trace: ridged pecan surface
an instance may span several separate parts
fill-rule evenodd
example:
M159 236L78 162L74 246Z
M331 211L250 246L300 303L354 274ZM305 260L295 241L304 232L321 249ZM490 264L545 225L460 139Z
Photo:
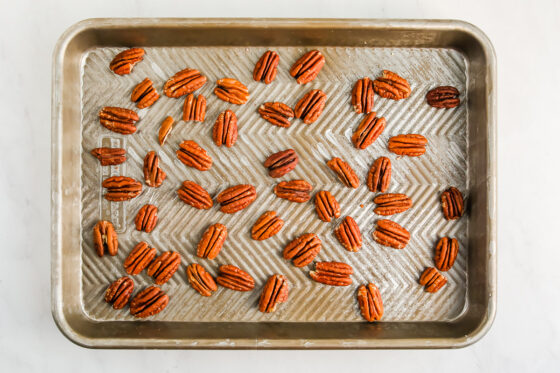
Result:
M134 289L134 282L129 277L125 276L116 280L106 289L104 298L106 302L112 304L114 309L121 309L125 307L129 300L132 293Z
M258 111L261 117L270 123L277 126L282 127L290 127L291 123L290 121L294 116L294 111L287 105L283 103L279 102L266 102L259 107Z
M185 140L179 145L179 149L175 152L179 160L186 165L194 168L201 171L206 171L210 169L213 163L212 159L208 153L194 141L190 140Z
M274 189L274 193L280 198L288 200L292 202L300 203L307 202L311 197L310 192L313 188L311 184L304 180L292 180L290 181L283 181L277 184Z
M203 122L205 118L206 110L206 98L201 94L196 97L192 93L187 95L184 102L183 109L183 115L182 117L183 121L190 121Z
M171 116L167 116L162 123L158 134L158 140L160 145L164 145L165 142L170 134L173 127L174 121L174 120Z
M286 174L293 170L296 166L299 160L298 156L294 149L289 149L282 151L278 152L271 155L265 160L264 165L268 169L268 173L270 177L276 178L281 177Z
M314 123L319 117L322 113L325 106L326 101L327 97L323 91L315 89L309 92L302 97L297 103L294 109L294 114L296 118L301 118L305 124L309 124Z
M310 82L316 78L325 63L325 59L321 52L317 50L313 50L306 53L296 61L290 70L290 75L295 78L298 84L305 84Z
M459 91L455 87L449 86L441 86L435 88L431 90L426 94L426 98L429 105L436 108L452 108L457 107L460 103L459 95L460 95Z
M380 157L375 160L368 173L367 180L367 185L370 191L374 193L379 192L383 193L387 191L390 181L391 177L391 162L389 158L385 157Z
M332 286L349 286L352 282L350 276L354 272L351 266L345 263L337 262L317 262L315 265L315 270L309 272L310 276L314 281Z
M146 78L134 88L131 95L131 101L135 103L138 108L141 109L146 108L152 105L159 99L159 95L156 90L153 86L153 82L148 78Z
M195 69L191 69L187 68L178 72L167 81L164 85L164 94L169 97L176 98L180 97L184 95L189 94L202 87L206 82L206 77L202 75L199 71Z
M369 322L379 321L382 318L384 310L381 295L376 285L372 283L368 283L367 285L361 285L358 290L357 298L362 316Z
M418 134L400 134L389 139L388 150L398 155L402 155L414 157L423 155L426 150L427 139L423 136Z
M181 262L180 255L176 252L172 251L168 251L163 253L159 256L148 266L147 271L148 276L152 276L156 285L161 285L167 282L173 275L177 270Z
M454 187L450 187L442 193L441 198L441 203L444 216L446 220L454 220L459 219L463 215L464 209L464 202L463 197L461 193L458 189Z
M219 285L236 291L249 291L254 288L255 284L253 277L246 272L235 266L231 265L223 265L219 267L219 274L216 280Z
M111 222L102 220L95 225L93 229L93 240L96 251L99 257L103 256L105 252L112 256L116 255L118 251L118 237L113 225Z
M207 191L199 185L193 181L185 180L177 191L178 196L183 202L192 206L198 209L209 209L213 206L213 202L211 197Z
M127 135L128 134L133 134L137 129L134 124L139 120L139 118L136 112L128 109L116 107L104 107L99 113L99 118L101 125L114 132Z
M215 258L220 252L227 237L227 227L219 223L215 224L210 226L204 233L202 237L197 246L197 256L201 258L206 258L211 260Z
M275 79L277 72L277 68L279 61L279 55L275 51L267 50L261 57L256 64L253 73L253 79L256 81L261 81L266 84L270 84Z
M144 159L143 171L144 175L144 180L146 184L151 187L160 187L166 177L166 173L159 167L159 157L155 151L149 151Z
M383 70L382 76L374 80L373 85L374 90L379 96L390 99L397 100L408 98L411 92L411 88L407 80L401 77L395 73L387 70Z
M230 110L226 110L219 115L214 125L212 135L214 143L219 147L223 145L227 147L232 147L236 142L238 134L237 122L237 118L234 112Z
M319 217L322 221L329 222L334 218L340 217L341 212L339 204L333 195L328 191L323 190L318 192L315 197L315 203L316 211Z
M365 116L352 136L352 141L354 145L357 149L365 149L369 146L375 142L375 141L383 131L385 127L386 122L384 117L377 117L375 112L371 112Z
M195 290L203 296L209 297L217 290L217 286L212 276L200 265L196 263L192 263L187 267L186 271L188 280L190 284L193 288Z
M102 166L111 165L116 165L121 164L126 161L126 153L125 149L120 148L116 148L100 147L101 148L96 148L91 151L91 154L97 158Z
M434 260L436 268L443 272L447 271L451 269L455 261L458 254L459 245L457 239L446 237L442 237L438 242L436 247L435 252Z
M447 282L447 279L433 267L430 267L425 269L421 276L419 280L420 285L424 286L426 292L434 293L441 289Z
M130 310L131 314L138 318L143 318L155 315L163 310L169 304L169 296L157 286L150 286L139 293L134 297L130 303Z
M335 234L339 241L345 248L347 250L351 252L356 252L360 250L362 245L362 239L360 230L356 222L351 216L346 216L339 226L335 231Z
M116 176L105 179L102 183L102 187L107 188L107 191L104 195L105 199L112 201L124 201L129 200L138 196L142 191L142 184L134 179L129 177L119 176Z
M131 275L136 275L140 273L150 264L157 254L157 250L155 248L151 248L146 242L142 241L143 242L138 243L130 253L124 262L124 267L126 272Z
M376 196L373 201L377 205L374 210L375 214L386 216L400 213L405 211L412 207L412 200L406 194L394 193L389 193Z
M350 165L338 157L334 157L329 161L327 162L327 166L336 173L340 181L347 187L356 189L360 183L358 178L354 170L350 166Z
M254 224L251 231L251 237L255 240L264 240L269 238L275 235L283 228L284 222L280 217L278 217L275 211L267 211L260 216Z
M251 185L245 184L241 184L229 188L221 192L216 198L217 202L221 204L220 210L224 213L231 214L244 209L254 202L257 197L256 189Z
M322 244L318 236L312 233L308 233L300 236L290 242L284 249L283 254L283 258L287 260L291 260L295 267L302 267L307 265L313 261L313 260L321 250Z
M377 226L375 230L372 235L376 242L382 245L391 247L397 249L403 249L408 243L410 239L410 233L400 225L392 221L383 219L377 222Z
M146 204L139 210L136 216L135 220L135 224L136 230L140 231L144 231L149 234L155 227L157 223L158 217L158 208L154 205L150 204Z
M114 57L110 64L110 68L115 74L122 75L129 74L132 70L135 64L142 61L145 51L141 48L130 48L119 53Z
M353 88L352 95L352 104L356 113L368 113L373 112L374 98L373 82L367 77L361 79L356 82Z
M284 276L279 274L275 274L268 279L262 291L259 301L259 308L260 312L266 313L270 313L275 311L277 304L285 302L288 298L289 288L287 280Z
M224 78L217 81L217 87L213 90L217 97L224 101L234 104L241 105L247 102L249 98L249 92L247 87L243 84L237 80L230 78Z

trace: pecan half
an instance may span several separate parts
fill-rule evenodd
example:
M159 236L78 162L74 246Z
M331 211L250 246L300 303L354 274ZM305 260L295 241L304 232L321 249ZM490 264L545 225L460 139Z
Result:
M315 270L309 273L311 278L315 281L324 284L334 286L349 286L352 282L350 275L354 272L351 266L345 263L337 262L317 262L315 265Z
M278 152L271 155L265 160L264 165L269 170L268 173L270 177L276 178L281 177L286 174L293 170L296 166L299 160L298 156L294 149L289 149L282 151Z
M198 70L186 68L186 69L180 71L170 78L167 81L164 85L164 94L169 97L177 98L195 91L200 88L205 84L207 79Z
M382 76L374 80L373 84L373 88L376 93L380 96L385 98L397 100L408 98L411 92L411 88L407 80L401 77L395 73L387 70L383 70Z
M219 267L219 274L216 280L219 285L236 291L249 291L253 289L255 285L255 282L251 275L244 271L239 268L232 265L223 265Z
M217 289L217 285L213 278L200 264L192 263L187 267L186 271L188 280L190 284L193 288L195 290L203 296L210 297Z
M389 138L388 150L398 155L404 155L414 157L424 154L426 150L425 147L427 143L427 139L423 136L418 134L402 134Z
M220 113L214 125L212 134L214 143L219 147L224 144L227 147L232 147L235 143L237 139L238 134L237 127L237 118L234 112L230 110L226 110L225 112Z
M351 216L346 216L339 226L335 231L335 234L339 241L345 248L347 250L351 252L356 252L360 250L362 245L362 239L360 230L356 222Z
M437 269L441 271L447 271L451 269L456 259L458 252L459 247L457 239L454 238L442 237L437 244L435 251L434 261Z
M184 140L179 146L180 148L175 152L179 160L186 165L194 168L201 171L206 171L210 169L213 162L211 157L207 154L206 150L199 146L195 141L189 140Z
M246 103L248 100L250 95L247 87L237 80L230 78L224 78L217 81L217 86L214 90L214 93L222 100L234 104L240 105Z
M158 136L158 140L160 145L163 145L170 134L173 127L174 121L172 117L171 116L167 116L162 123L159 132Z
M375 141L383 131L385 127L386 121L384 117L376 117L376 112L371 112L365 116L352 136L352 141L355 147L359 149L365 149L369 146L375 142Z
M361 79L356 82L353 88L352 95L352 104L356 113L369 113L373 111L374 101L374 97L373 82L367 77Z
M400 225L392 221L383 219L378 221L377 222L377 226L375 230L372 235L376 242L382 245L391 247L397 249L403 249L408 243L410 239L410 233Z
M315 197L315 201L316 211L319 217L322 221L329 222L334 218L340 217L341 212L339 204L333 195L328 191L323 190L318 192Z
M259 308L260 312L266 313L270 313L275 311L277 304L285 302L288 299L289 287L287 280L283 275L276 274L269 277L263 289L259 301Z
M119 176L114 176L106 179L102 182L102 187L107 188L107 191L104 195L104 199L111 201L124 201L129 200L136 197L141 194L142 190L142 184L134 179L129 177Z
M426 94L426 98L429 105L436 108L452 108L457 107L460 103L459 95L460 95L459 91L455 87L449 86L441 86L431 90Z
M183 182L181 187L177 191L178 196L183 202L192 206L198 209L209 209L213 206L213 202L211 197L207 191L199 185L194 182L188 180Z
M201 258L206 258L211 260L215 258L220 252L227 237L228 232L226 226L219 223L216 223L208 228L203 235L197 246L197 256Z
M116 255L118 251L118 237L113 225L111 222L102 220L95 225L93 229L93 240L96 251L99 257L103 256L105 252L112 256Z
M294 114L296 118L301 118L305 124L309 124L314 123L319 117L322 113L325 106L326 101L327 97L325 93L320 90L316 89L309 92L300 99L297 103L294 109Z
M464 209L464 202L463 197L461 193L458 189L454 187L450 187L442 193L441 198L441 203L443 211L444 216L446 220L454 220L459 219L463 215Z
M360 183L355 171L351 168L349 164L345 162L341 159L337 157L333 157L330 161L327 162L327 166L336 173L339 179L345 186L356 189Z
M130 303L130 310L131 314L138 318L143 318L155 315L163 310L169 304L169 296L157 286L150 286L139 293L134 297Z
M367 285L362 285L359 287L357 297L360 309L362 315L368 322L372 322L380 320L382 318L384 310L381 295L376 285L372 283L368 283Z
M173 275L177 270L181 262L180 256L177 252L171 251L167 251L158 256L152 263L148 266L147 271L148 276L152 276L154 278L154 282L158 285L161 285L167 282Z
M216 198L217 202L221 204L220 211L224 213L231 214L244 209L254 202L257 197L256 190L254 186L246 184L241 184L229 188L221 192Z
M378 206L374 209L374 213L385 216L391 215L403 212L409 209L413 205L412 201L406 194L394 193L389 193L376 196L373 201Z
M308 233L300 236L290 242L284 249L283 254L283 258L287 260L291 260L295 267L302 267L310 264L320 251L322 247L322 243L318 236L312 233Z
M290 75L295 78L298 84L305 84L310 82L316 78L325 63L325 59L321 52L317 50L313 50L306 53L296 61L290 70Z
M144 231L149 234L155 227L157 223L158 219L158 208L154 205L146 204L139 210L136 216L135 220L135 224L136 230L140 231Z
M205 97L201 94L196 97L191 92L185 99L183 107L183 115L182 117L183 121L190 121L203 122L205 118L206 108L206 101Z
M114 309L121 309L125 307L128 302L131 295L134 289L134 284L133 280L126 276L116 279L106 290L105 295L105 302L112 304Z
M390 182L391 176L391 162L389 158L385 157L380 157L375 160L368 173L367 180L367 185L370 191L374 193L379 192L385 193L388 188Z
M142 48L130 48L119 53L114 57L110 64L110 68L115 74L122 75L129 74L132 70L135 64L143 60L145 52Z
M101 125L110 130L114 132L127 135L136 132L137 128L136 129L135 124L139 119L137 113L131 110L123 108L115 107L104 107L99 113L99 118Z
M256 64L253 73L253 79L256 81L261 81L266 84L270 84L275 78L277 73L277 68L279 61L279 55L275 51L267 50L261 57Z
M147 242L141 241L143 242L138 243L130 253L124 262L124 267L126 272L131 275L136 275L140 273L150 264L157 254L157 250L148 246Z
M91 154L97 158L102 166L111 165L116 165L121 164L126 161L126 153L125 149L120 148L116 148L100 147L101 148L96 148L91 151Z
M291 125L290 119L294 117L294 111L287 105L283 103L279 102L266 102L259 107L258 112L263 119L274 125L287 128Z
M159 157L155 151L149 151L144 159L143 169L145 184L151 187L160 187L166 177L166 173L159 167Z
M274 188L274 193L280 198L286 199L290 201L298 203L302 203L308 201L311 197L310 192L313 188L311 184L304 180L293 180L289 181L283 181L277 184Z
M136 106L140 109L147 108L153 104L159 99L159 95L156 90L153 86L153 82L148 78L146 78L134 88L131 95L131 101L136 103Z
M440 289L447 283L447 279L433 267L429 267L424 270L420 277L419 281L420 285L424 286L426 292L435 293Z
M264 240L269 238L275 235L283 228L284 222L281 218L278 217L275 211L267 211L260 216L255 223L252 228L251 233L251 237L255 240Z

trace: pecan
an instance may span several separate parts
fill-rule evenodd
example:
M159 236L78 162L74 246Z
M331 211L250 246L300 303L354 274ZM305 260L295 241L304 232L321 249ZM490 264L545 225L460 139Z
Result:
M132 70L135 64L143 60L145 52L142 48L130 48L119 53L114 57L110 64L110 68L115 74L122 75L129 74Z
M373 83L367 76L357 81L354 86L352 93L352 104L356 113L369 113L373 111L374 102L374 98Z
M274 51L267 50L261 57L256 64L253 73L253 79L256 81L261 81L266 84L270 84L275 78L277 73L277 68L279 61L279 55Z
M168 251L163 253L159 256L151 263L147 269L148 276L152 276L154 278L154 282L158 285L161 285L167 282L173 275L177 270L181 262L180 255L176 252L172 251Z
M317 262L315 265L315 270L310 272L310 276L314 281L328 285L335 286L347 286L351 284L352 280L349 276L354 272L351 266L345 263L337 262Z
M155 248L150 248L146 242L142 241L143 242L138 243L130 253L124 262L124 267L126 272L131 275L136 275L142 272L152 261L155 257L157 252Z
M177 191L178 196L183 202L192 206L198 209L209 209L213 206L213 202L211 197L207 191L199 185L194 182L188 180L183 182L181 187Z
M104 196L106 200L113 201L124 201L129 200L138 196L142 191L142 184L134 179L129 177L119 176L115 176L105 179L102 183L102 187L107 188L107 191Z
M186 68L186 69L180 71L170 78L167 81L164 85L164 94L169 97L177 98L195 91L200 88L205 84L207 79L198 70Z
M210 169L213 162L211 157L207 154L206 150L199 146L195 141L189 140L185 140L179 145L180 149L176 151L177 156L180 161L186 165L194 168L201 171L206 171Z
M290 242L284 249L283 254L283 258L287 260L291 260L295 267L302 267L307 265L313 261L313 260L321 250L322 244L318 236L312 233L308 233L300 236Z
M360 183L358 178L356 174L349 164L345 162L341 159L337 157L333 157L330 161L327 162L327 166L336 173L341 182L346 186L356 189Z
M359 251L362 245L362 239L360 230L356 222L351 216L346 216L339 226L335 231L335 234L339 241L348 251L355 252Z
M219 253L227 237L227 227L219 223L216 223L208 228L203 235L197 246L197 256L201 258L206 258L211 260L215 258Z
M365 149L369 146L375 142L375 141L383 131L385 127L386 121L384 117L376 117L376 112L371 112L365 116L352 136L352 141L355 147L359 149Z
M219 267L219 274L216 280L219 285L233 290L240 291L249 291L253 289L255 285L255 281L248 273L244 271L239 268L232 265L223 265Z
M238 132L237 131L237 118L234 112L230 110L226 110L225 112L220 113L214 125L212 134L214 143L218 146L224 145L227 147L232 147L235 143L237 139Z
M374 213L385 216L391 215L403 212L409 209L413 205L412 201L406 194L394 193L388 193L376 196L373 201L378 206L374 209Z
M325 93L320 90L316 89L312 90L302 97L297 103L294 109L294 114L296 118L301 118L305 124L309 124L314 123L319 117L321 115L325 105L327 97Z
M136 132L135 122L139 120L137 113L131 110L123 108L115 107L104 107L99 113L99 118L101 125L110 130L117 133L124 134L131 134Z
M270 313L275 311L277 304L285 302L288 298L289 288L287 280L283 275L276 274L269 277L263 289L259 301L259 308L260 312L266 313Z
M290 75L295 78L298 84L305 84L310 82L316 78L325 63L325 59L323 55L317 50L313 50L306 53L296 61L290 70Z
M144 231L149 234L155 227L157 223L158 217L157 212L158 214L158 208L154 205L146 204L139 210L136 216L135 220L135 224L136 230L140 231Z
M280 198L286 199L293 202L302 203L308 201L311 197L310 192L312 188L311 184L304 180L292 180L290 181L283 181L277 184L274 188L274 193Z
M434 261L437 269L441 271L447 271L451 269L456 259L458 252L459 247L457 239L454 238L442 237L437 244L435 251Z
M118 251L118 237L113 225L111 222L102 220L95 225L93 229L93 239L95 248L97 253L99 257L103 256L105 252L112 256L116 255Z
M287 105L283 103L279 102L266 102L259 107L258 112L263 119L274 125L281 127L289 127L291 124L290 119L294 117L294 111Z
M374 80L373 84L373 88L376 93L380 96L386 98L396 100L404 99L410 96L411 90L410 86L407 80L392 72L387 70L383 70L382 76Z
M173 127L174 121L172 117L171 116L167 116L162 123L159 132L158 136L159 144L163 146L170 133Z
M267 211L259 217L253 226L251 232L251 237L255 240L264 240L269 238L277 234L282 228L284 224L283 220L277 216L275 211Z
M398 155L404 155L414 157L424 154L426 150L425 147L427 143L427 139L423 136L418 134L402 134L389 138L388 150Z
M131 95L131 101L136 103L136 106L140 109L147 108L153 104L159 99L159 95L156 90L153 86L153 82L148 78L146 78L134 88Z
M126 153L125 149L119 148L112 148L102 147L100 148L96 148L91 151L91 154L97 158L102 166L111 165L117 165L122 163L126 161Z
M383 219L378 221L377 222L377 226L375 230L372 235L374 240L378 243L382 245L391 247L397 249L403 249L408 243L410 239L410 233L400 225L392 221Z
M166 177L166 173L159 167L159 156L153 151L149 151L144 159L143 169L145 184L151 187L160 187Z
M185 99L183 107L183 121L190 121L203 122L205 118L206 108L206 101L205 97L201 94L196 97L191 92Z
M436 292L447 283L447 279L433 267L429 267L424 270L419 279L419 283L425 287L425 291L432 293Z
M319 217L322 221L329 222L334 218L339 218L341 213L339 204L333 195L328 191L323 190L318 192L315 197L315 201L316 211Z
M459 91L455 87L449 86L441 86L431 90L426 94L426 98L429 105L436 108L452 108L456 107L460 104L460 100L458 96L460 95Z
M464 204L463 197L461 193L458 189L454 187L450 187L442 193L441 198L441 203L443 211L444 216L446 220L454 220L459 219L463 215L464 209Z
M241 184L229 188L221 192L216 198L217 202L221 204L220 210L224 213L231 214L244 209L254 202L257 197L256 189L251 185L245 184Z
M383 306L381 295L376 285L372 283L368 283L367 285L361 285L358 290L357 298L362 316L369 322L377 321L381 319L384 311Z
M167 305L169 301L169 296L157 286L150 286L139 293L134 297L130 303L130 310L131 314L138 318L143 318L154 315L162 311Z
M276 178L280 177L288 173L293 170L296 166L299 160L298 156L293 149L288 149L283 151L278 152L271 155L265 160L264 165L269 171L269 176Z
M234 79L228 78L224 78L217 81L217 86L214 90L214 93L222 100L230 103L240 105L246 103L249 98L249 92L247 87L240 82Z
M389 185L391 177L391 163L389 158L385 157L380 157L375 160L368 173L367 180L367 185L370 191L374 193L379 192L385 193Z
M116 280L106 289L105 296L105 302L112 304L114 309L121 309L125 307L128 302L131 295L134 289L134 282L129 277L125 276Z
M190 284L193 288L195 290L203 296L210 297L213 291L214 293L217 289L217 285L212 276L199 264L193 263L188 266L186 271L188 280Z

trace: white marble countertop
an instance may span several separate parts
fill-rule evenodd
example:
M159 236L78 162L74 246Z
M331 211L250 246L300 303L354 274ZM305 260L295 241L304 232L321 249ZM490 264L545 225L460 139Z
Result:
M558 371L560 367L560 270L560 246L554 233L560 228L560 198L557 189L560 179L557 163L553 163L560 136L558 88L560 84L560 2L553 0L535 2L501 1L351 1L322 1L282 0L273 5L268 1L100 1L80 2L65 0L0 0L0 101L1 125L0 146L4 155L0 164L0 235L3 253L0 265L0 360L5 372L26 371L129 371L138 369L156 372L182 370L286 372L297 368L324 372L337 371L439 371L450 368L455 372L490 371ZM72 344L56 328L50 312L50 136L51 56L56 40L67 27L80 20L93 17L172 17L329 17L366 18L429 18L460 19L471 22L485 31L495 46L498 59L499 180L498 185L498 312L493 327L483 339L472 346L457 350L368 351L154 351L88 350Z

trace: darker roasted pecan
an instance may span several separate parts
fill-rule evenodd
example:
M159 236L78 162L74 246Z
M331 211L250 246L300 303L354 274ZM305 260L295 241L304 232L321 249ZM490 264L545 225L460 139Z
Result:
M159 156L153 151L149 151L144 159L143 169L145 184L151 187L160 187L166 177L166 173L159 167Z
M418 134L402 134L389 138L388 150L398 155L404 155L414 157L424 154L426 150L425 147L427 143L427 139L423 136Z
M251 185L245 184L241 184L229 188L221 192L216 198L217 202L221 204L220 210L224 213L231 214L244 209L254 202L257 197L256 189Z
M116 280L106 289L105 296L105 302L112 304L114 309L121 309L125 307L128 302L131 295L134 289L134 282L129 277L125 276Z
M283 228L284 222L281 218L278 217L275 211L267 211L259 217L253 226L251 231L251 235L254 240L264 240L269 238L275 235Z
M464 209L464 202L463 197L461 193L458 189L454 187L450 187L442 193L441 198L441 203L443 211L444 216L446 220L454 220L459 219L463 215Z
M424 286L426 292L435 293L447 283L447 279L433 267L429 267L424 270L420 277L419 281L420 285Z
M360 230L356 222L351 216L344 217L344 219L336 230L335 229L335 234L339 241L348 251L355 252L359 251L362 245L362 239Z
M376 112L371 112L364 117L357 129L352 136L352 141L355 147L359 149L365 149L369 146L375 142L375 141L383 131L385 127L386 122L384 117L376 117Z
M385 193L389 185L391 177L391 163L389 158L385 157L378 157L371 167L368 173L367 180L367 185L370 191L374 193L379 192Z
M186 165L194 168L201 171L206 171L210 169L213 162L211 157L207 154L206 150L199 146L195 141L189 140L185 140L178 146L181 148L176 151L176 154L179 160Z
M316 89L309 92L300 99L297 103L294 109L294 114L296 118L301 118L305 124L309 124L314 123L319 117L322 113L327 99L326 94L320 90Z
M373 111L374 99L373 83L367 76L357 81L354 86L352 93L352 104L356 113L369 113Z
M305 84L310 82L316 78L325 63L325 59L323 55L317 50L313 50L308 52L298 59L290 69L290 75L295 78L298 84Z
M287 105L283 103L279 102L267 102L260 106L258 110L261 117L270 123L277 126L282 127L289 127L291 124L290 119L294 117L294 113L292 109Z
M161 285L167 282L173 275L177 270L181 262L180 255L176 252L172 251L168 251L163 253L159 256L148 266L147 270L147 274L153 277L154 281L157 285Z
M112 201L124 201L129 200L136 197L141 194L142 190L142 184L134 179L129 177L119 176L115 176L105 179L102 183L102 187L107 188L107 191L104 195L105 199Z
M315 197L315 201L316 211L319 217L322 221L329 222L334 218L339 218L341 213L339 204L333 195L328 191L323 190L318 192Z
M143 242L138 243L130 253L124 262L124 267L126 272L131 275L136 275L142 272L152 261L155 257L157 252L155 248L150 248L146 242L142 241Z
M164 94L169 97L176 98L180 97L184 95L189 94L202 87L206 82L206 77L202 75L199 71L195 69L191 69L187 68L178 72L167 81L164 85Z
M333 157L330 161L327 162L327 166L336 173L339 179L345 186L356 189L360 183L358 178L356 174L349 164L345 162L341 159L337 157Z
M288 149L283 151L278 152L271 155L265 160L264 165L269 171L269 176L276 178L280 177L288 173L293 170L296 166L299 160L298 156L293 149Z
M246 103L248 100L250 95L247 87L240 82L234 79L229 78L225 78L217 81L217 86L214 90L214 93L222 100L230 103L240 105Z
M410 86L407 80L392 72L387 70L383 70L382 76L374 80L373 84L373 88L376 93L380 96L386 98L396 100L404 99L410 96L411 90Z
M193 288L195 290L203 296L209 297L217 290L217 286L212 276L199 264L193 263L188 266L186 271L188 280L190 284Z
M286 199L293 202L302 203L308 201L311 197L310 192L312 188L311 184L304 180L292 180L290 181L283 181L277 184L274 188L274 193L280 198Z
M289 288L287 280L283 275L275 274L268 279L262 291L259 301L259 308L260 312L266 313L270 313L275 311L277 304L285 302L288 298Z
M297 267L302 267L307 265L313 261L313 260L321 250L322 244L318 236L312 233L307 233L298 237L289 243L284 249L283 254L284 259L293 261L291 262Z
M374 213L385 216L391 215L403 212L409 209L413 204L411 199L407 195L398 193L389 193L376 196L373 201L378 206L374 209Z
M454 238L442 237L437 244L435 251L434 261L437 269L441 271L447 271L451 269L456 259L458 252L459 247L457 239Z
M183 107L183 114L182 119L185 121L190 121L203 122L205 118L206 108L206 101L205 97L201 94L196 97L191 92L186 98Z
M426 98L429 105L436 108L452 108L457 107L460 103L459 95L460 95L459 91L455 87L449 86L441 86L431 90L426 94Z
M178 196L183 202L192 206L198 209L209 209L213 206L213 202L211 197L207 191L199 185L194 182L188 180L183 182L181 187L177 191Z
M137 128L136 129L135 124L139 119L137 113L131 110L123 108L115 107L104 107L99 113L99 118L101 125L110 130L114 132L127 135L136 132Z
M135 220L135 224L136 230L140 231L144 231L149 234L155 227L157 223L158 217L158 208L154 205L146 204L139 210L136 216Z
M154 286L150 286L139 293L134 297L130 303L130 310L131 314L138 318L143 318L155 315L163 310L169 304L169 296L158 287Z
M197 256L201 258L206 258L211 260L215 258L219 253L227 237L227 227L219 223L216 223L208 228L203 235L197 246Z
M153 104L159 99L159 95L156 90L153 86L153 82L148 78L146 78L134 88L131 95L131 101L136 103L136 106L140 109L147 108Z
M105 252L112 256L116 255L118 251L118 237L116 232L112 223L108 221L100 221L93 227L93 240L96 251L99 257L103 256Z
M224 145L227 147L232 147L236 142L238 133L237 128L237 118L234 112L230 110L227 110L219 115L214 125L212 134L214 143L218 146Z
M266 84L270 84L275 78L277 73L277 68L279 61L279 55L275 51L267 50L261 57L256 64L253 73L253 79L256 81L261 81Z
M172 117L171 116L167 116L162 123L159 132L158 136L158 140L160 145L164 145L165 142L171 131L173 127L174 121Z
M141 48L131 48L121 52L114 57L110 64L110 68L115 74L122 75L129 74L132 70L135 64L142 61L145 51Z
M253 289L255 285L255 281L248 273L244 271L239 268L232 265L223 265L219 267L219 274L216 280L219 285L233 290L240 291L249 291Z
M315 265L315 270L309 272L310 276L314 281L328 285L335 286L349 286L352 282L350 276L354 272L351 266L345 263L337 262L317 262Z
M408 243L410 239L410 233L400 225L392 221L384 219L377 221L377 226L375 230L372 235L376 242L382 245L391 247L397 249L403 249Z
M368 322L372 322L380 320L382 318L384 310L381 295L376 285L372 283L368 283L367 285L362 285L359 287L357 297L360 309L362 315Z
M117 165L122 163L126 161L126 153L125 149L119 148L112 148L102 147L100 148L96 148L91 151L91 154L97 158L102 166L111 165Z

